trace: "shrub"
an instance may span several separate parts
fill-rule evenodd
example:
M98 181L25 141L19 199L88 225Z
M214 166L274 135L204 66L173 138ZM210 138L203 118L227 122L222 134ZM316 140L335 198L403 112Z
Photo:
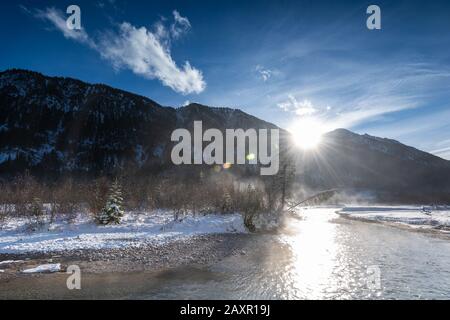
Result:
M45 222L45 216L44 207L42 202L40 198L35 197L30 204L27 205L27 217L29 221L28 226L27 228L33 231L43 226Z

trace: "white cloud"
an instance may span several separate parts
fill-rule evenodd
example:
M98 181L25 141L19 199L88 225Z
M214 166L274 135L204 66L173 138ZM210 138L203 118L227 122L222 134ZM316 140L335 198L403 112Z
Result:
M154 26L154 33L161 43L165 43L168 47L170 43L170 34L166 27L165 26L162 21L158 21Z
M273 74L273 71L265 68L263 66L259 65L258 64L255 68L255 70L258 74L259 77L265 82L270 79Z
M58 30L62 32L65 38L74 40L87 45L91 47L95 47L94 43L89 37L85 30L83 28L80 30L73 29L69 29L66 24L66 18L60 10L53 8L48 8L44 10L36 10L35 16L41 19L50 21Z
M83 30L71 30L66 27L66 18L62 12L51 7L44 10L36 10L36 17L49 21L67 38L89 46L99 52L102 58L110 62L115 69L128 69L139 75L149 79L159 79L162 83L175 91L183 94L200 93L207 87L201 71L191 66L187 60L180 68L171 57L170 48L170 38L176 39L189 30L190 24L188 19L180 15L178 11L173 11L174 21L169 32L162 22L156 23L153 32L143 27L138 28L125 21L121 24L116 32L105 32L97 39L93 39Z
M293 95L288 95L288 100L284 102L278 103L278 107L287 112L291 112L294 113L299 116L305 116L314 114L317 110L313 105L311 101L306 99L302 101L299 102Z
M185 62L182 68L178 67L171 57L169 49L161 42L159 37L144 27L137 28L126 22L120 24L119 33L108 33L103 35L99 44L99 51L104 58L112 63L115 68L119 69L126 68L131 70L135 73L150 79L158 78L165 85L178 92L185 94L202 92L206 86L201 71L191 67L190 62Z
M305 100L301 102L296 102L295 111L296 114L300 116L304 115L308 115L312 114L316 112L316 110L313 106L310 100Z
M173 38L176 39L178 38L189 31L191 27L190 21L185 17L182 17L178 11L174 9L173 14L174 18L174 22L171 26L171 33Z

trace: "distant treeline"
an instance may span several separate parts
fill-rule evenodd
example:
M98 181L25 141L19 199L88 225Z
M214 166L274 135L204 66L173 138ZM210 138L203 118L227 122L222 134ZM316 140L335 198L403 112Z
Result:
M238 212L248 216L263 212L276 212L282 210L285 205L286 200L292 192L293 172L284 165L278 175L265 177L250 175L242 175L238 176L226 170L212 167L207 170L200 169L187 171L185 170L175 171L161 175L118 174L117 176L100 176L88 179L84 178L66 177L55 180L38 179L27 173L19 175L11 179L0 181L0 217L27 217L33 220L44 220L52 222L58 217L63 217L69 220L73 219L80 214L90 215L94 218L100 213L106 202L112 182L117 180L121 186L122 192L124 209L128 211L144 212L156 209L167 209L173 211L175 219L187 214L229 213Z

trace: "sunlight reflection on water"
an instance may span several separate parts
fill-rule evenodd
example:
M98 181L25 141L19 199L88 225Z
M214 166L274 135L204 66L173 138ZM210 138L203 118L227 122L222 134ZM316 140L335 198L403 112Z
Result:
M341 237L345 236L339 229L339 225L331 222L336 218L333 209L324 209L320 210L306 210L302 212L303 220L291 222L285 234L281 236L281 241L289 245L291 253L290 263L291 271L283 276L284 281L292 282L292 290L286 293L286 299L305 299L351 298L354 291L365 291L367 284L367 278L365 273L367 266L356 264L354 254L358 254L353 248L346 245L346 241L342 241Z
M212 268L211 271L228 275L227 279L216 284L224 289L216 298L308 299L388 299L411 298L445 298L450 296L450 276L447 266L450 261L450 245L448 241L417 233L380 225L346 220L337 216L333 208L304 209L300 214L303 219L292 219L284 232L278 235L265 235L256 237L255 241L248 244L249 255L229 259ZM374 269L380 272L378 281L379 287L371 285L374 275L367 272Z
M307 228L300 227L298 223L292 225L293 230L291 235L283 236L283 240L290 245L292 253L292 274L288 275L289 281L293 282L293 290L287 298L300 298L295 292L301 292L313 299L317 299L324 298L324 292L327 290L333 290L333 280L332 275L337 263L337 256L340 249L338 245L335 241L336 233L336 229L334 225L330 224L324 224L321 220L325 217L319 216L308 218Z

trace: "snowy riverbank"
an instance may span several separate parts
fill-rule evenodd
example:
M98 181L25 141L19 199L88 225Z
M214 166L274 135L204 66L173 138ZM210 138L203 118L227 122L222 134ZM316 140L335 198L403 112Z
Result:
M200 215L195 217L191 216L186 217L179 221L174 221L173 214L167 211L158 210L153 212L137 213L126 213L120 225L98 226L85 216L80 216L71 223L61 220L42 227L35 231L28 231L26 219L13 218L5 221L0 231L0 253L51 252L69 250L96 249L115 249L133 247L139 247L145 244L164 244L171 241L203 235L226 233L246 233L241 214L217 215L213 214L204 216Z
M146 244L158 245L201 235L236 233L247 233L241 214L234 214L220 215L216 214L191 216L190 215L175 222L171 212L162 210L140 213L134 212L129 212L125 214L120 225L99 226L86 216L82 214L70 223L65 219L57 220L51 224L47 224L34 231L30 231L28 219L15 218L5 219L0 230L0 254L4 253L51 252L69 250L81 250L116 249L142 246ZM425 210L418 206L348 206L336 211L340 216L353 219L368 221L392 223L417 229L429 229L450 233L450 209L444 208Z
M450 233L450 208L440 207L442 208L431 208L415 206L348 206L336 212L343 217L365 221L392 223L401 226L405 226L421 230L434 230L445 233Z

